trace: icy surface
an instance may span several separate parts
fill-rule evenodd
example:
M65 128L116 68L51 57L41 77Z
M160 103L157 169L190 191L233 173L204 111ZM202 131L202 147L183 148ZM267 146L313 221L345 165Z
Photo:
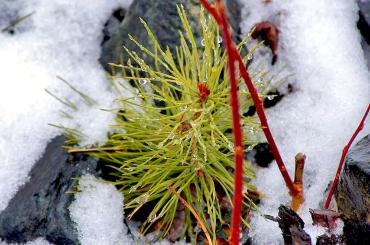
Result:
M85 175L79 183L79 189L81 192L75 195L76 199L70 207L70 212L72 220L76 223L76 227L78 231L80 242L85 245L106 244L104 245L127 244L133 244L133 240L126 236L127 230L123 221L123 195L112 185L100 182L92 176Z
M312 222L307 209L312 208L317 208L329 181L333 179L342 149L353 133L370 101L370 78L360 43L361 39L356 27L358 8L354 0L325 1L317 0L305 1L295 0L273 1L268 5L259 0L239 0L244 4L243 13L244 18L243 23L244 33L248 32L253 25L261 21L268 20L275 23L280 31L279 56L279 61L277 65L287 64L294 75L290 81L294 87L294 92L285 98L275 107L267 112L269 123L289 172L293 177L294 165L294 156L299 152L305 153L307 158L304 175L305 202L299 213L309 227ZM278 205L290 203L290 195L274 162L269 169L260 170L257 174L256 185L265 194L265 198L260 209L266 214L277 215ZM254 241L258 244L277 244L282 243L282 238L277 224L258 216L252 220ZM308 227L313 241L319 232ZM361 136L370 132L367 126Z
M33 14L15 27L15 35L0 32L0 64L1 68L0 93L0 180L0 211L4 209L18 187L26 181L28 172L32 166L42 154L48 141L57 134L57 130L47 123L63 123L68 126L77 127L90 138L85 138L85 143L91 143L104 140L106 136L106 130L112 122L112 114L100 112L100 108L110 108L113 96L108 89L108 83L104 72L97 60L100 54L100 43L102 39L102 30L105 22L109 17L113 10L119 7L127 7L131 0L80 1L58 0L53 1L43 0L12 1L4 0L0 2L0 11L2 15L0 22L1 29L9 25L11 21L31 13ZM79 108L79 112L69 112L74 117L75 123L70 123L57 113L66 107L43 90L47 89L61 98L67 98L75 103ZM58 75L80 90L94 98L98 103L91 107L84 104L80 97L67 86L57 78Z

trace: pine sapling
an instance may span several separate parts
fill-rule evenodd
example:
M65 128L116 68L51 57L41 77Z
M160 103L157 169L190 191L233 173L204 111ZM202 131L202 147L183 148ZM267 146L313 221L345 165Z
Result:
M242 59L238 50L248 41L250 35L238 45L233 44L222 2L218 0L217 5L220 11L215 16L219 29L213 19L208 19L200 10L201 34L203 38L200 46L196 40L183 8L178 6L179 16L184 28L184 32L179 32L180 45L174 49L163 49L145 21L141 20L151 40L152 48L146 47L133 37L129 37L145 55L155 60L155 66L151 67L137 52L126 49L131 59L122 64L109 64L121 73L112 76L113 85L121 95L128 91L131 95L117 98L116 122L113 126L105 145L80 148L66 147L67 151L71 153L83 152L93 155L111 167L114 183L125 197L125 208L129 219L133 218L140 210L149 208L150 216L140 225L143 235L153 229L161 231L164 238L171 230L179 205L183 204L186 208L184 226L178 239L186 236L196 242L198 231L194 232L194 228L191 216L195 217L208 243L215 243L218 238L215 230L221 226L228 226L229 219L228 215L232 209L230 204L234 202L231 221L232 229L230 241L238 244L240 223L242 220L248 226L246 219L241 217L243 204L248 209L244 217L257 208L249 194L256 191L250 180L254 177L252 168L244 158L244 145L251 149L259 143L254 134L268 127L266 119L262 120L262 128L254 117L245 116L239 112L246 112L254 102L257 108L257 116L264 115L261 98L266 98L268 93L278 82L271 85L274 76L267 81L262 79L267 73L257 69L253 78L262 88L256 91L242 61L253 55L254 47ZM239 85L235 74L239 72L245 80L249 93L243 84ZM62 130L77 139L75 131L61 127ZM221 49L220 29L226 50ZM134 87L122 81L122 78L133 83ZM73 89L88 103L84 95ZM242 128L248 130L243 138ZM210 7L206 1L202 1L206 8ZM161 107L156 106L154 102L161 102ZM271 133L267 137L270 143L272 137ZM276 146L273 151L279 153Z
M125 208L129 219L133 218L143 209L149 209L149 217L141 224L141 232L145 234L151 230L161 231L161 237L165 237L171 230L180 204L186 206L184 225L178 238L189 237L195 244L199 237L192 221L193 216L203 232L202 237L210 243L215 243L217 239L216 229L228 225L231 208L234 181L233 174L237 174L238 198L245 207L255 210L256 206L247 193L256 191L249 181L254 177L252 168L244 158L244 145L248 145L251 149L260 142L253 136L261 130L256 127L256 117L250 117L239 114L239 110L247 111L253 102L246 90L236 84L235 69L227 60L231 58L222 50L219 30L213 19L206 18L204 12L200 10L200 23L202 42L198 45L186 16L184 8L178 7L179 16L184 28L184 32L179 32L180 45L174 49L163 49L145 21L141 20L151 40L152 48L146 47L133 37L129 37L142 52L156 61L153 68L137 53L126 49L131 59L124 63L110 65L121 72L111 78L119 91L131 91L132 96L116 98L118 106L116 122L105 146L79 149L68 147L69 152L82 152L91 154L112 167L112 174L117 180L113 182L125 196ZM268 81L258 82L265 86L258 96L263 98L267 96L274 76ZM255 81L260 80L264 75L257 67ZM235 50L241 49L249 37L237 46L229 42ZM232 128L237 128L236 142L232 142ZM230 98L228 79L232 79L232 94ZM244 133L246 137L242 137L242 128L255 130ZM252 56L255 49L251 49L243 59ZM123 82L122 78L134 84L134 88ZM236 94L245 94L239 102ZM232 156L236 156L238 164L234 165ZM247 219L242 219L239 214L239 219L247 225ZM229 105L230 99L233 106L231 112ZM155 106L156 101L161 103L161 107ZM229 113L239 120L232 120ZM242 192L243 185L248 191Z

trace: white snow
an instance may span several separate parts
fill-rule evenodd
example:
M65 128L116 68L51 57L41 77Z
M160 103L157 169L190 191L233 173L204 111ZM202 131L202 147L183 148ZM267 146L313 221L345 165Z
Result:
M51 245L51 243L50 243L46 240L43 238L39 238L37 239L26 243L25 245Z
M90 175L85 175L80 179L78 188L80 192L75 195L76 199L69 208L72 220L76 223L76 228L78 232L80 242L84 245L93 245L97 244L112 245L148 244L167 245L172 244L166 240L158 241L154 243L157 239L154 234L149 234L146 238L141 234L135 222L131 222L130 229L131 235L128 235L128 230L123 221L124 217L123 204L123 195L114 186L96 178ZM183 240L175 243L179 245L186 244Z
M248 32L253 25L261 21L268 20L275 23L280 31L279 60L277 66L287 64L294 75L291 81L295 89L294 93L286 97L275 107L267 112L267 118L291 177L294 173L294 156L299 152L306 153L307 159L304 174L304 180L305 202L299 213L309 227L312 222L308 210L310 208L319 208L319 203L323 198L323 193L329 181L333 179L342 149L356 128L370 100L370 78L363 52L360 43L361 39L356 27L358 8L354 0L323 1L319 0L304 1L296 0L273 1L269 4L264 4L259 0L239 0L244 4L243 13L244 18L243 23L244 33ZM289 204L291 200L286 187L275 163L270 168L261 170L257 173L256 186L266 195L260 208L265 214L276 215L280 204ZM282 238L277 224L258 216L252 220L253 229L252 233L256 244L277 244L282 243ZM361 135L369 134L370 130L367 126ZM315 239L315 234L311 234L311 239Z
M79 189L81 192L75 195L76 199L69 208L72 220L76 223L76 227L79 235L79 239L82 244L86 245L105 244L103 245L128 244L133 244L133 240L127 236L127 228L123 222L123 196L114 186L102 182L90 175L87 175L82 177L79 183Z

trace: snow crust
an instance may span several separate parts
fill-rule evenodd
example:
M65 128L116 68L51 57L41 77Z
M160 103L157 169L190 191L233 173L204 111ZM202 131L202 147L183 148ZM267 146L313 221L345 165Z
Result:
M322 208L318 205L323 199L323 193L329 181L333 179L340 157L342 149L356 128L370 100L370 78L363 52L361 48L361 40L356 24L358 17L358 8L354 0L325 1L317 0L306 1L294 0L273 1L268 5L259 0L239 0L243 5L243 33L249 32L252 26L258 22L268 20L276 24L280 32L279 59L277 66L287 64L290 70L294 75L289 82L293 84L294 92L285 98L273 108L267 111L268 120L290 175L294 176L294 156L299 152L303 152L307 157L304 175L305 202L299 213L304 220L314 242L318 233L315 229L310 227L312 222L308 210L312 208ZM260 208L262 212L276 216L279 204L289 204L291 200L280 173L274 161L270 168L258 170L256 181L256 186L266 195ZM283 243L277 223L266 220L257 214L252 221L252 235L256 244L279 244ZM358 138L370 133L368 126Z
M1 29L9 25L11 21L31 13L33 14L15 27L15 35L0 32L0 65L1 69L0 92L0 180L0 211L4 209L20 185L27 181L28 172L41 155L50 139L58 134L58 130L47 123L62 123L67 126L79 128L87 136L84 143L91 143L105 140L107 129L112 122L113 114L101 112L100 108L110 108L113 96L109 88L106 76L97 60L100 54L100 43L102 39L102 31L104 24L114 9L128 6L132 0L114 0L96 1L82 0L78 1L60 0L51 1L47 0L29 0L25 1L17 0L2 0L0 4L0 11L2 15L0 22ZM75 102L79 109L78 113L71 113L75 123L70 123L57 113L66 107L43 90L47 89L59 97L68 99ZM78 89L92 97L98 102L93 108L85 105L80 97L56 77L61 77Z

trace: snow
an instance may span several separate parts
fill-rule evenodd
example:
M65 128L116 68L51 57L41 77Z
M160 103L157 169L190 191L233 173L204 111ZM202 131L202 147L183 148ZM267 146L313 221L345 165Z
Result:
M61 123L68 126L79 128L84 134L89 136L84 143L101 142L105 140L107 130L112 121L113 114L107 113L101 113L100 108L110 108L114 97L108 89L108 84L106 76L97 60L100 54L100 43L102 39L102 29L113 10L119 7L127 7L131 1L122 0L90 1L86 0L76 1L60 0L54 1L41 0L19 1L0 1L0 11L6 16L0 20L0 27L5 27L13 20L33 12L31 16L19 24L15 29L15 35L0 32L0 65L1 69L0 110L0 156L1 160L0 165L0 211L4 209L9 201L15 193L18 187L27 181L27 173L42 154L48 141L58 134L58 130L47 123ZM74 124L58 115L58 111L66 107L43 90L47 89L61 98L67 98L76 102L79 108L78 113L72 113ZM77 88L95 99L98 103L90 108L72 90L57 78L58 75Z
M319 203L323 198L322 194L327 186L329 181L333 179L340 157L342 149L353 133L370 101L370 78L361 45L361 39L356 27L358 8L354 0L339 0L335 2L314 0L308 1L274 1L270 4L264 4L259 0L240 0L243 4L243 27L244 33L248 32L254 24L264 20L268 20L276 24L280 30L279 59L277 66L287 64L290 70L295 75L289 80L293 83L294 91L291 95L287 96L276 106L267 112L267 118L291 177L294 173L294 156L299 152L306 153L307 159L304 174L304 180L305 202L299 213L308 227L312 223L308 210L312 208L319 208ZM262 212L272 215L277 215L279 204L289 204L291 200L286 187L275 163L270 168L257 171L256 186L266 195L260 208ZM253 237L257 244L278 244L283 242L277 223L266 220L262 216L257 216L252 219ZM368 126L358 138L370 132ZM316 235L312 231L311 238L315 239Z
M133 240L127 236L127 228L123 222L123 196L114 186L106 183L99 182L99 180L89 175L87 175L82 177L79 183L79 189L82 192L75 194L76 199L69 208L72 219L76 224L80 242L85 245L106 244L104 245L127 244L133 244Z
M84 245L93 245L97 244L112 245L147 244L152 244L156 239L155 234L150 234L146 237L142 236L136 222L130 222L129 226L131 235L128 235L128 230L124 223L123 198L122 194L114 186L94 177L90 175L84 175L79 182L79 188L80 192L75 195L76 199L69 208L72 220L75 222L79 237L80 242ZM165 240L154 242L158 245L167 245L172 244ZM185 244L182 240L174 244Z
M52 243L50 243L46 240L43 238L39 238L37 239L26 243L25 245L49 245Z

